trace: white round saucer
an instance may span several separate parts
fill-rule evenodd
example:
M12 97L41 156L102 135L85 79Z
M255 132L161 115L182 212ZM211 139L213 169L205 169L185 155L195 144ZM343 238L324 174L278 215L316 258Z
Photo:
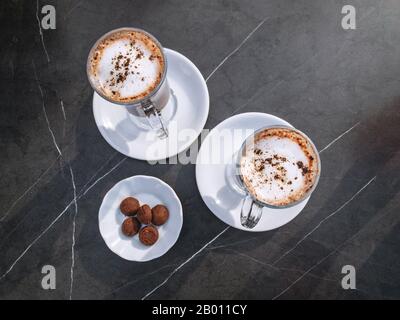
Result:
M293 219L302 211L309 199L308 198L293 207L280 209L264 208L262 216L258 224L252 229L247 228L242 226L240 220L240 214L242 202L244 198L244 193L232 184L233 178L236 172L234 159L236 159L236 155L245 139L249 135L248 133L266 126L279 125L286 125L291 126L289 123L275 116L263 113L250 112L236 115L229 118L223 121L214 128L208 135L202 144L196 162L196 179L198 188L203 200L209 209L221 220L227 224L238 229L249 231L268 231L279 227L287 223ZM232 144L229 148L226 144L215 145L215 141L218 141L217 136L223 136L223 132L232 132L235 128L244 134L232 134ZM223 157L222 161L216 162L209 161L211 152L215 154L222 153Z
M115 253L124 259L132 261L148 261L159 257L166 253L175 243L179 236L183 222L182 204L174 191L169 185L157 178L149 176L138 175L120 181L109 190L105 196L99 210L99 226L100 232L107 246ZM138 199L141 205L145 203L152 207L158 204L163 204L168 208L170 215L166 223L158 228L159 238L157 242L152 246L146 246L141 243L138 236L130 237L125 236L121 230L122 224L126 217L120 211L119 206L122 200L129 196L134 197Z
M144 160L152 161L164 159L174 156L189 147L201 132L207 120L209 109L209 94L205 80L195 65L187 58L181 54L171 49L164 49L168 64L167 79L173 94L168 104L162 111L163 117L170 118L168 124L169 138L160 140L150 128L144 129L124 107L107 101L94 92L93 109L95 121L103 137L113 148L129 157ZM168 110L174 108L172 99L176 99L177 106L175 111Z

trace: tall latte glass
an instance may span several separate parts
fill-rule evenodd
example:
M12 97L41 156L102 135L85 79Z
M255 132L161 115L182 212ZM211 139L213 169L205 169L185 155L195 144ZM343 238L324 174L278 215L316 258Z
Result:
M166 78L167 68L167 61L161 45L154 36L140 29L134 28L120 28L103 35L94 45L90 51L87 63L87 73L91 86L101 97L114 104L123 106L136 117L146 118L150 127L155 130L160 138L166 138L168 134L166 123L161 114L161 110L166 106L171 96L169 86Z
M308 198L316 187L319 179L321 167L319 154L311 140L303 133L291 127L279 126L261 128L245 140L239 152L236 166L239 183L246 194L241 211L241 225L250 228L254 228L261 218L264 208L282 209L296 205Z

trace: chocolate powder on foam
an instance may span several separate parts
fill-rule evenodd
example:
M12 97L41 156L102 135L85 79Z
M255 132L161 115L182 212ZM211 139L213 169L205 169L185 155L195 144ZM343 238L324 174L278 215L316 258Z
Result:
M297 167L300 174L304 177L305 185L302 192L290 195L288 200L277 205L284 205L299 200L307 192L312 188L318 173L318 169L313 150L306 139L296 132L288 129L275 128L265 130L257 134L254 141L262 140L268 137L288 138L297 143L300 147L308 160L307 164L300 161L296 163L290 163L290 161L284 157L276 154L267 157L263 155L263 151L257 148L254 149L253 162L255 170L258 173L259 177L265 177L265 179L261 179L262 183L277 183L282 191L286 186L290 186L294 183L285 176L287 171L284 166L285 163ZM276 172L273 177L267 178L262 171L269 168L267 166L273 167ZM296 180L299 178L295 177L293 178ZM251 179L250 183L254 183ZM290 192L294 192L292 188Z
M114 33L101 41L95 50L91 59L91 65L90 70L92 75L95 77L97 72L98 64L100 62L105 49L110 45L116 41L129 39L131 48L128 53L132 53L137 41L144 43L145 45L152 53L148 59L151 61L158 59L161 71L165 68L163 55L161 51L162 49L158 47L150 37L143 33L131 30L122 30ZM136 47L138 54L134 57L135 61L131 61L131 57L120 54L113 58L112 61L115 72L111 70L110 75L106 82L109 86L113 87L126 81L128 74L129 76L130 63L140 61L141 59L145 59L143 52ZM121 97L117 90L111 90L112 95L111 99L121 102L134 102L145 97L153 91L159 84L162 78L162 72L159 72L155 81L148 89L138 95L127 97ZM135 73L140 76L140 71ZM146 80L142 76L141 81Z

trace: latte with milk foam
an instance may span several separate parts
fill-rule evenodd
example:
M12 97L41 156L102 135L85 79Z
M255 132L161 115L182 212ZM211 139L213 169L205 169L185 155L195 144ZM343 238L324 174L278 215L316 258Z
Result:
M251 143L247 143L240 159L240 175L245 186L254 198L259 201L274 206L287 206L302 199L313 187L319 175L319 162L317 152L311 142L304 136L298 132L289 128L268 128L255 134L254 139Z
M162 50L152 37L145 33L138 30L126 29L122 29L111 33L102 38L92 50L89 58L88 69L88 74L91 81L98 91L106 98L117 103L134 103L144 98L154 91L160 83L163 77L165 66L165 60Z

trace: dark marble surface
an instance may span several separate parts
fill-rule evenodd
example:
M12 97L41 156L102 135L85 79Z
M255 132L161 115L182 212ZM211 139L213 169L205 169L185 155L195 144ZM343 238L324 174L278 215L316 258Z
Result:
M400 31L400 5L398 0L313 1L309 0L203 1L40 1L39 5L53 4L57 11L57 30L43 30L43 43L37 20L37 1L1 1L1 93L0 139L1 143L0 218L0 299L69 299L71 290L72 240L75 235L72 299L139 299L144 297L170 299L271 299L275 298L334 299L400 298L400 151ZM192 60L206 78L210 94L210 112L206 127L210 129L228 116L248 111L262 111L282 117L310 135L321 152L323 171L318 188L302 213L292 222L274 231L255 234L228 228L207 209L196 187L194 165L150 165L146 162L128 159L114 151L102 138L95 124L92 112L92 91L85 75L85 64L88 51L95 40L105 32L120 26L137 26L154 33L165 46L181 52ZM107 248L100 235L97 221L98 209L105 193L119 180L137 174L155 175L174 187L183 204L184 224L180 237L173 249L159 259L145 263L125 262ZM357 12L357 30L341 29L341 7L346 4L355 5ZM57 272L57 289L46 291L41 288L41 267L47 264L53 265ZM354 265L357 272L357 290L343 290L341 286L343 265ZM78 201L75 212L74 193ZM226 56L226 61L216 70Z

